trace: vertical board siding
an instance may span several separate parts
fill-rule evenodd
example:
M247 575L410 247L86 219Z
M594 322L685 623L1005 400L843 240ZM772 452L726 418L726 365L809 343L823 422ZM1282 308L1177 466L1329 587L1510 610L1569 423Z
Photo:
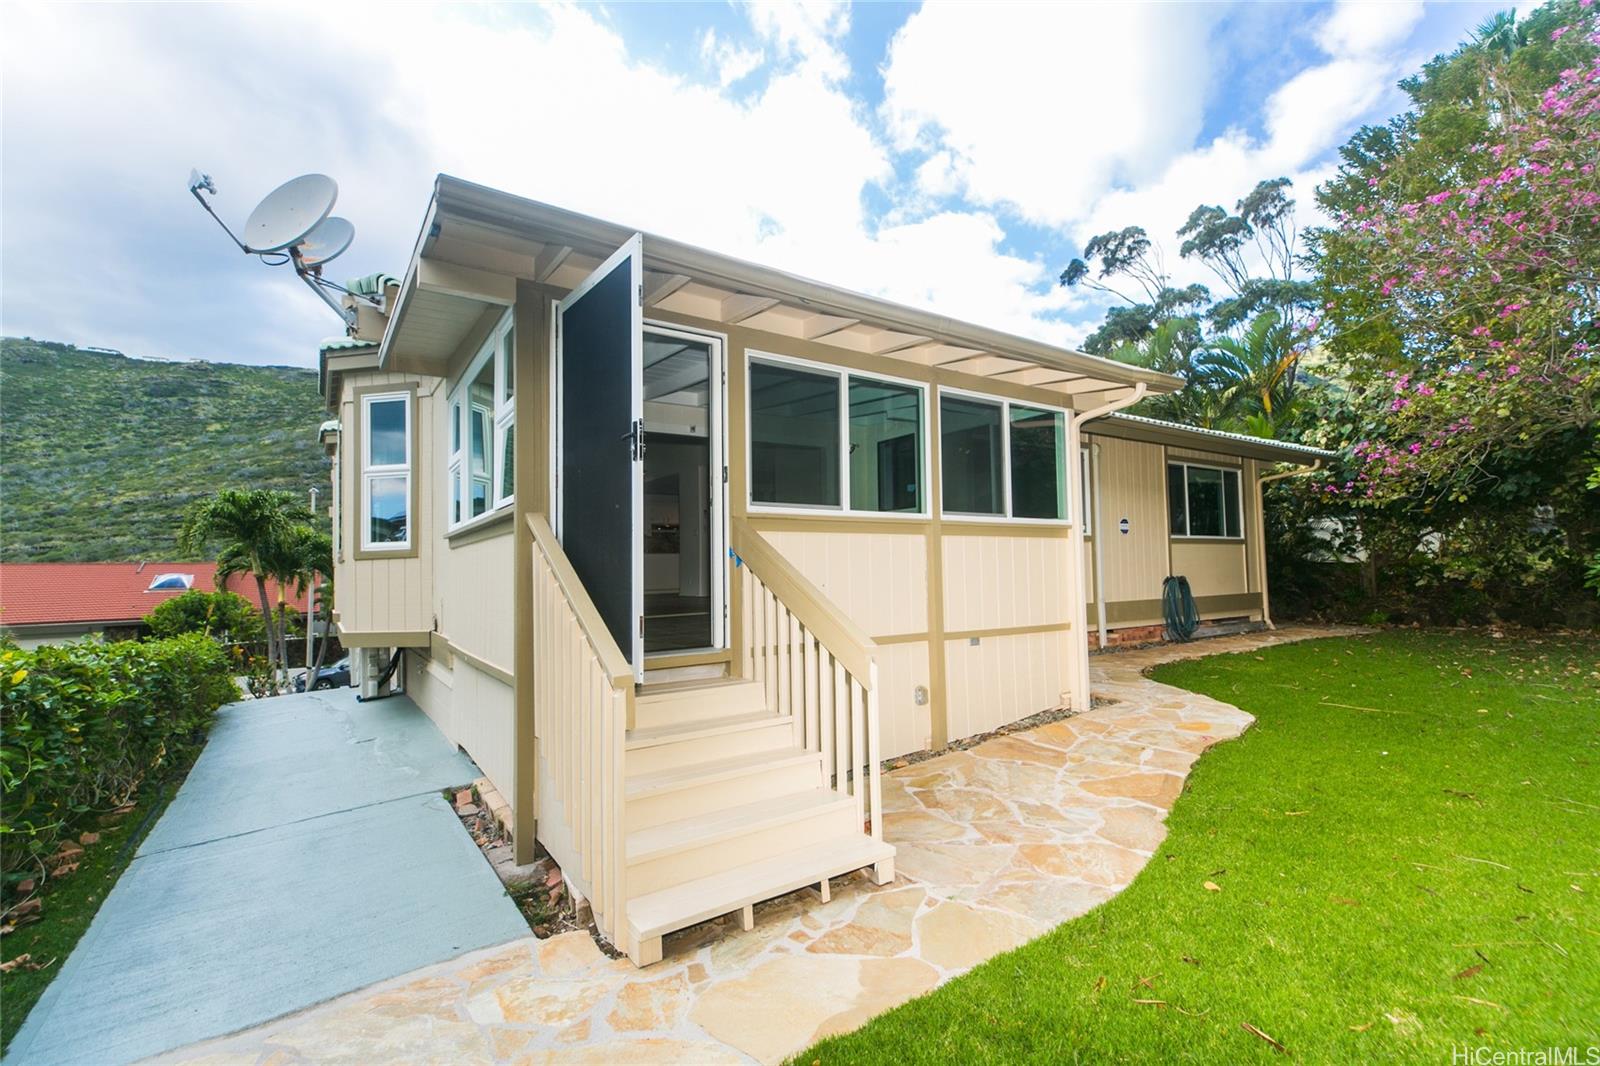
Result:
M976 644L964 639L946 640L948 702L951 740L983 733L1038 712L1063 705L1067 692L1071 631L1060 631L981 638Z
M1195 597L1245 593L1249 591L1246 546L1243 542L1188 541L1180 539L1172 542L1172 559L1174 572L1186 576Z
M1068 623L1069 619L1069 575L1070 543L1066 537L962 536L952 531L943 538L943 578L946 631L966 631Z
M842 612L871 636L927 632L927 585L926 538L919 533L905 534L785 531L771 530L760 533L835 604Z
M340 407L341 556L335 559L335 604L342 627L357 632L425 631L431 628L435 552L443 515L437 511L436 467L443 469L434 447L440 428L439 406L427 383L433 380L419 375L379 372L345 375ZM415 486L416 514L410 517L419 552L414 557L390 559L357 559L362 523L360 422L355 388L403 386L418 384L413 419L413 461L411 473Z
M1105 529L1093 528L1093 537L1102 540L1105 595L1107 602L1159 599L1168 572L1168 518L1166 506L1165 473L1161 446L1098 436L1092 442L1099 445L1100 486L1103 497L1097 514ZM1092 582L1094 564L1092 550L1085 555ZM1122 534L1118 525L1125 517L1129 522L1129 533ZM1094 588L1094 600L1099 601L1098 590Z
M880 743L883 759L926 749L931 745L931 699L918 706L914 697L918 686L930 687L930 673L927 641L879 646L876 653L879 682Z
M441 554L441 594L436 609L439 629L456 647L510 672L514 664L514 585L512 579L514 540L512 527L504 526L502 535L457 546L444 544ZM432 628L432 616L424 628Z

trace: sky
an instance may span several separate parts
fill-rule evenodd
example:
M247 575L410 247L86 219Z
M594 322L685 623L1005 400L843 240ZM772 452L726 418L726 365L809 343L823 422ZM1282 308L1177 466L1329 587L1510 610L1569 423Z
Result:
M327 270L335 280L406 267L436 175L442 172L831 283L1064 346L1079 344L1104 317L1106 296L1059 287L1055 279L1093 234L1137 223L1152 233L1177 283L1215 280L1177 254L1176 230L1199 202L1232 206L1262 178L1291 177L1301 226L1317 222L1311 191L1332 172L1338 147L1361 123L1383 121L1405 104L1396 84L1504 4L1345 0L1328 3L988 3L476 5L383 4L94 5L6 3L0 18L0 333L118 349L142 357L315 366L318 341L341 332L341 322L291 275L240 253L185 191L191 166L213 175L216 211L237 230L261 196L298 173L323 172L340 183L336 212L355 223L356 243Z

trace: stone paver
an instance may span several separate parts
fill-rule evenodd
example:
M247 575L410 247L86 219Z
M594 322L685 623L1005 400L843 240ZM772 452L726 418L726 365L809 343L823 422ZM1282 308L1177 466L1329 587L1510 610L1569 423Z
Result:
M1161 662L1353 632L1349 630L1289 628L1092 657L1095 696L1115 701L1066 720L938 756L885 775L886 836L898 847L896 882L879 888L864 873L836 881L831 902L822 904L811 890L760 905L750 933L732 916L666 938L664 962L642 971L599 952L586 932L572 932L541 942L530 938L425 969L224 1040L198 1045L169 1057L174 1061L275 1064L307 1061L396 1062L775 1062L828 1035L845 1031L1101 904L1131 883L1165 836L1165 818L1199 752L1242 733L1254 719L1229 704L1152 682L1141 672Z

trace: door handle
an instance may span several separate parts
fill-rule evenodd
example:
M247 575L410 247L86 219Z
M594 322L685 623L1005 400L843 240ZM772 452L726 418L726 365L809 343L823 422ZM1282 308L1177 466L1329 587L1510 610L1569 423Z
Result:
M633 420L628 431L620 435L618 439L629 441L630 455L633 461L642 461L645 454L644 426L642 420Z

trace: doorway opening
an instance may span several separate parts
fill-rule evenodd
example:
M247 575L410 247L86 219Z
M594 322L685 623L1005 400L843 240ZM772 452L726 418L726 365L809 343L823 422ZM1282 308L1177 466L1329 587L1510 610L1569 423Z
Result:
M720 419L716 417L720 378L718 354L711 340L692 334L652 327L645 329L643 365L644 429L644 651L646 656L716 649L722 646L721 511L721 466Z

